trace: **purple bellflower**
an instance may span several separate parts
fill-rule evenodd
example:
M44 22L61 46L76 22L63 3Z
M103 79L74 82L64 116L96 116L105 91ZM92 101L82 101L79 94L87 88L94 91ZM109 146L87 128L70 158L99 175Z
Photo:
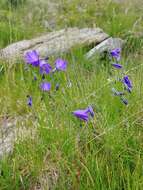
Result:
M33 51L26 52L25 57L24 55L25 60L27 63L32 65L36 67L39 66L39 55L35 50L31 50Z
M41 83L40 87L42 91L49 91L51 88L51 84L48 82L45 82Z
M57 71L55 70L61 71L65 71L67 67L67 61L64 60L60 58L58 58L55 62L55 69L52 71Z
M89 107L83 110L77 110L73 112L73 115L81 120L85 121L86 123L89 119L89 116L94 117L94 112L92 107L90 105Z
M33 97L29 96L28 97L27 105L30 107L32 106L32 98Z
M77 110L73 112L74 116L75 116L81 120L86 121L88 121L88 114L86 110Z
M120 60L121 54L121 48L115 48L117 49L113 49L110 53L110 55L118 61Z
M128 101L125 96L126 95L126 91L128 91L130 94L132 90L132 83L127 75L123 76L123 78L118 78L118 75L114 80L115 85L118 82L116 81L120 81L123 85L124 83L124 90L120 91L116 90L114 87L111 89L114 96L118 96L122 102L123 103L126 105L128 105ZM119 69L119 70L123 68L124 67L120 64L119 63L121 56L121 48L117 48L113 49L111 52L110 50L110 55L113 59L116 62L111 63L114 68Z
M44 60L40 60L39 66L40 68L40 73L43 74L49 74L52 70L52 68L50 64L49 64Z
M122 65L117 63L113 63L112 66L118 69L121 69L122 67Z
M127 75L125 77L124 75L123 82L124 84L127 88L132 89L133 85L132 87L132 83Z

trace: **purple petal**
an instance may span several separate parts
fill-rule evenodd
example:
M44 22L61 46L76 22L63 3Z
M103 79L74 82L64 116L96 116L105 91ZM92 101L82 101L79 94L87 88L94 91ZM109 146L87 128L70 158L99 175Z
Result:
M37 67L38 65L39 67L39 54L34 50L32 51L26 52L25 57L24 55L25 60L28 64L32 64L32 65Z
M94 113L92 106L90 106L85 110L87 110L87 114L88 113L92 116L90 117L94 117L95 114Z
M30 108L32 105L32 97L30 95L28 98L27 104Z
M52 70L52 68L50 64L49 64L44 60L40 60L40 64L39 65L40 69L40 73L43 74L49 74Z
M114 56L120 55L121 51L121 48L115 48L117 49L113 49L110 53L113 57Z
M84 121L88 121L88 116L86 115L80 115L78 118Z
M44 83L41 83L40 87L42 91L49 91L51 88L51 84L47 82L42 82Z
M121 69L122 67L122 65L117 63L113 63L112 66L118 69Z
M117 49L113 49L110 53L111 56L117 59L117 61L119 61L121 56L121 48L115 48Z
M87 110L77 110L73 112L74 116L75 116L80 119L86 121L88 121L88 115Z
M56 71L57 70L65 71L67 67L67 62L66 61L59 58L59 60L58 58L55 62Z
M124 76L123 81L124 85L130 89L132 88L132 82L130 81L128 76L126 76L128 75Z

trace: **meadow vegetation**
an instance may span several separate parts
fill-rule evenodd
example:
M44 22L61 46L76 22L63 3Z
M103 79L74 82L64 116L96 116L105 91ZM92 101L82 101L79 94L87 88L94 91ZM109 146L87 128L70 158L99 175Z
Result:
M52 189L63 190L71 189L76 190L138 190L142 190L143 184L143 14L143 5L142 0L134 1L127 0L122 3L117 3L113 1L101 0L73 0L69 2L68 0L53 0L53 10L49 9L41 3L37 5L25 0L18 4L12 4L4 0L0 0L0 49L11 43L24 39L29 39L50 31L70 27L100 27L111 36L123 38L126 42L122 54L121 62L133 83L133 91L128 97L129 104L126 106L116 97L112 95L110 79L117 74L110 64L108 57L95 57L91 60L87 60L84 55L90 47L75 47L70 53L61 56L68 61L67 72L57 72L54 77L46 76L47 80L53 84L50 94L41 92L39 88L39 83L41 77L37 68L33 68L27 69L22 61L11 65L1 61L0 64L0 119L6 117L11 120L16 119L20 116L24 119L18 123L16 127L26 126L27 132L30 128L34 133L34 135L28 135L27 138L18 140L15 145L13 154L0 161L0 190L7 190L34 189L37 183L40 183L40 176L47 175L53 180ZM72 111L85 108L89 105L93 105L95 116L88 124L80 121L72 115ZM32 108L27 106L27 95L32 96L33 100ZM54 60L58 57L49 57L49 63L54 66ZM59 83L59 90L55 90L55 85ZM47 189L42 182L41 185L43 189ZM44 26L48 21L48 27ZM37 79L35 82L34 77L35 75Z

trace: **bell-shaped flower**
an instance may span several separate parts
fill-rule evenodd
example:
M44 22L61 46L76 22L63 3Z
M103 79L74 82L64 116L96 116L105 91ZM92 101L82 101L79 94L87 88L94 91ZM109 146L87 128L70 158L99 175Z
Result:
M33 51L26 52L24 58L27 63L32 65L36 67L39 66L39 55L35 50L31 50Z
M40 87L42 91L49 91L51 88L51 84L48 82L45 82L41 83Z
M110 53L110 55L118 61L120 60L121 56L121 48L115 48L117 49L113 49Z
M50 64L49 64L44 60L40 60L39 66L40 68L40 73L43 74L49 74L52 70L52 68Z
M90 105L89 107L83 110L80 110L80 109L73 112L73 115L81 120L86 121L86 123L89 119L89 116L94 117L94 112L92 107Z
M132 83L128 76L127 75L123 77L123 80L122 80L124 84L127 91L131 93L132 87Z
M67 67L67 63L68 65L67 61L64 60L60 58L58 58L55 62L55 70L61 71L65 71Z
M122 65L117 63L114 63L111 65L117 69L122 69Z

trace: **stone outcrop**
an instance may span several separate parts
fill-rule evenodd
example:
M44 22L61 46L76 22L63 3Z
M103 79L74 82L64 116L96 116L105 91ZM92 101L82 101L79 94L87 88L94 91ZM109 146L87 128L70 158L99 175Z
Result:
M1 50L0 51L0 59L8 60L11 61L17 59L22 59L24 54L28 51L33 49L40 53L40 56L44 56L59 55L62 53L68 52L72 48L79 45L84 46L94 44L96 45L100 43L106 39L109 38L108 34L104 33L102 29L98 28L85 28L81 29L75 28L67 28L69 29L64 29L59 31L51 32L42 36L29 40L25 40L14 43Z

